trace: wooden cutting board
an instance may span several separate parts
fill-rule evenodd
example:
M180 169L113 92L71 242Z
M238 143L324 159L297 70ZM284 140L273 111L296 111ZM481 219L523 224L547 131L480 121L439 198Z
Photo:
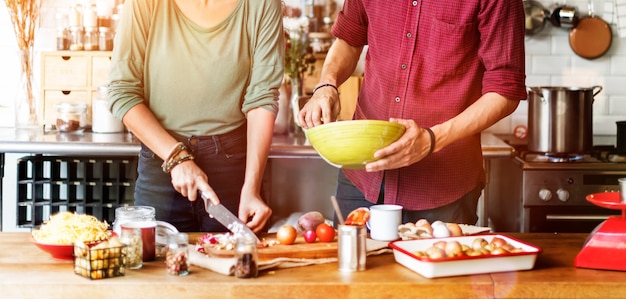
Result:
M307 243L302 236L298 236L293 244L287 245L278 244L276 240L275 234L267 234L259 236L262 241L271 244L277 244L266 247L258 248L258 256L259 260L269 260L277 258L292 258L311 259L332 258L336 258L338 253L337 240L330 242L320 242L319 240L313 243ZM207 253L209 256L224 257L230 257L234 256L234 250L225 250L209 249ZM190 234L190 243L194 242L203 234L195 234Z

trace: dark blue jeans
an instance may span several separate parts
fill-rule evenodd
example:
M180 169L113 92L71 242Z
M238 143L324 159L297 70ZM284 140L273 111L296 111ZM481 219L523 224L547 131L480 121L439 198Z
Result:
M403 209L403 223L411 222L415 222L420 219L426 219L431 223L437 220L449 222L468 224L475 225L478 219L477 212L477 204L480 197L483 186L477 186L476 188L461 198L450 204L438 208L427 210L411 210ZM375 204L366 200L361 191L356 187L352 183L340 170L338 176L338 180L336 193L336 197L342 214L345 218L351 210L361 207L369 207ZM384 197L384 182L382 183L380 194L376 204L382 204ZM335 215L334 223L338 223Z
M174 225L179 231L188 232L200 231L209 232L223 232L228 230L205 212L203 199L199 198L195 202L191 202L172 187L170 174L162 172L161 165L164 161L142 144L138 165L138 174L134 196L134 205L143 205L155 207L157 220L165 221ZM219 197L221 203L237 216L240 196L245 174L246 152L246 125L223 135L211 136L192 136L188 138L176 137L193 153L195 162L207 174L209 183Z

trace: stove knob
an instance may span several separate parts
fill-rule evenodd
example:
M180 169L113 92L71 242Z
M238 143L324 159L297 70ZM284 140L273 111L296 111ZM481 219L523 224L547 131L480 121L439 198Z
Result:
M558 199L563 202L567 202L569 199L570 195L568 191L563 189L559 189L556 191Z
M552 192L550 190L546 189L541 189L539 192L539 198L542 200L547 202L548 201L552 198Z

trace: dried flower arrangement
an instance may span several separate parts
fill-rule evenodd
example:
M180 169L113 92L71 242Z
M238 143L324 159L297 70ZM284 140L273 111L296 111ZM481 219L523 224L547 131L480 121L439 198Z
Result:
M12 22L15 35L21 55L20 54L22 72L24 88L23 89L27 101L29 118L27 123L36 124L37 120L35 97L33 93L32 83L33 62L32 51L34 44L36 30L39 26L39 20L41 4L41 0L4 0Z

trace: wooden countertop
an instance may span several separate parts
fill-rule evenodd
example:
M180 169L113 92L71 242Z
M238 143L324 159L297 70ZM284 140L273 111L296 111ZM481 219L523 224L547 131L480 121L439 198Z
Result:
M582 247L587 234L534 234L511 233L507 235L540 247L544 251L539 255L534 270L429 279L425 278L395 262L392 253L367 258L367 271L351 273L338 272L336 263L325 264L260 272L260 277L253 279L240 279L215 273L208 270L192 266L190 275L183 277L176 277L166 274L163 261L146 262L141 270L126 270L126 276L93 281L73 273L72 262L55 260L29 242L29 233L0 232L0 298L71 298L77 297L100 298L332 298L554 298L626 298L626 272L573 268L573 260Z

